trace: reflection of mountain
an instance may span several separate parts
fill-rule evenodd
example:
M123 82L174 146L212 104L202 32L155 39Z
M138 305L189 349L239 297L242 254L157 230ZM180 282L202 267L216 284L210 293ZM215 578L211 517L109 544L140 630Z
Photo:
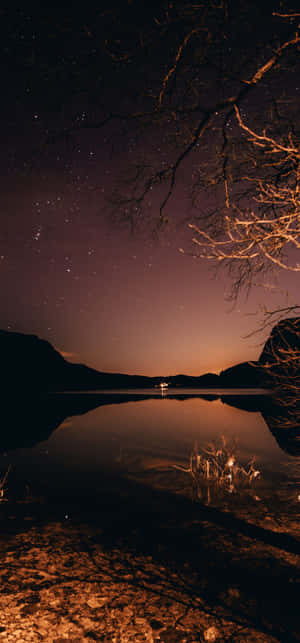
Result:
M96 399L85 396L79 398L65 399L63 396L59 397L46 396L40 397L23 396L18 398L16 396L7 399L2 405L1 411L2 421L2 428L0 442L0 451L33 446L37 443L48 439L55 429L59 427L66 418L73 415L81 415L97 407L98 403Z
M10 396L3 401L1 409L2 427L0 439L0 452L12 449L31 447L40 442L48 439L51 435L63 422L67 417L82 415L101 406L125 403L132 401L140 401L152 398L158 399L156 394L137 395L129 392L124 394L84 393L45 394L38 396ZM177 396L177 399L186 399L191 396Z
M300 457L300 405L297 413L294 407L291 409L279 405L273 398L266 396L235 396L228 395L220 397L224 403L249 412L260 412L262 415L268 427L281 449L290 455L296 456Z
M128 392L121 394L89 393L79 394L44 395L38 398L26 396L16 399L12 398L2 405L2 424L3 428L0 440L0 452L12 449L31 447L40 442L48 439L67 417L82 415L101 406L141 401L153 398L160 399L156 394L146 394L139 395ZM209 401L221 399L223 403L249 412L260 412L272 434L282 450L293 456L300 456L300 409L299 413L299 422L295 421L295 414L293 426L288 409L283 412L282 407L274 403L270 397L261 395L225 395L219 396L215 394L168 394L167 398L182 401L194 398L199 398Z
M130 392L125 394L83 393L47 394L39 396L9 396L2 404L1 412L2 420L2 428L0 440L0 452L12 449L28 447L29 448L40 442L48 439L51 435L63 422L67 417L82 415L101 406L139 401L153 398L158 399L157 394L138 395ZM175 398L181 400L188 399L190 395L180 395Z
M283 415L279 411L277 415L270 415L262 413L263 417L271 432L275 438L280 448L290 455L300 457L300 422L297 426L285 427L286 422L290 422L289 414Z

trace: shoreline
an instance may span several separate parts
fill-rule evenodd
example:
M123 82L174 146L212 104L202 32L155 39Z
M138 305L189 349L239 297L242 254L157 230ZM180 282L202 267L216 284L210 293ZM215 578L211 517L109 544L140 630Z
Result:
M9 518L18 507L3 502L0 507L2 529L0 540L1 557L0 570L1 584L0 641L51 641L58 643L66 639L74 641L146 641L172 643L233 640L237 643L299 641L297 588L300 581L300 536L295 525L291 533L285 519L279 527L274 517L256 513L257 524L250 523L247 515L238 518L226 509L204 505L176 492L172 493L149 484L149 474L139 479L126 479L115 485L107 483L97 497L88 499L80 498L68 517L64 516L63 498L55 504L20 503L15 518Z

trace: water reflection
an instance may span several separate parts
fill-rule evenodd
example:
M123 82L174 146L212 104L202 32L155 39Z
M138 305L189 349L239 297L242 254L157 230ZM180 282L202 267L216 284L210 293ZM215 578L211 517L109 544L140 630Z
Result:
M112 552L111 566L119 583L130 572L134 582L151 583L161 588L162 600L166 601L166 584L169 574L182 602L182 583L186 582L192 598L205 599L213 609L223 604L246 624L261 619L264 630L274 635L275 625L280 633L280 640L290 640L289 634L297 628L297 594L292 576L297 567L294 562L299 551L298 531L293 526L293 514L288 507L287 516L276 509L272 515L269 504L255 486L262 481L252 472L261 471L264 485L268 463L271 468L272 492L278 487L276 475L283 460L289 468L297 458L293 444L298 436L289 437L286 431L275 440L264 419L277 418L269 400L257 397L223 396L201 392L192 396L177 391L175 396L157 397L131 393L130 397L119 392L113 395L60 395L37 400L23 399L7 401L3 413L0 464L0 474L12 465L8 480L9 493L15 476L22 482L29 481L30 489L48 501L41 507L20 504L13 508L14 516L23 515L49 521L66 523L66 533L76 521L93 525L93 537L86 540L86 550L93 553L98 542L102 552ZM218 445L212 455L221 461L220 475L203 461L196 460L207 443L217 439L224 434L229 449L218 456ZM189 474L179 469L188 466L190 451L199 474L196 504L183 486L191 487ZM242 462L232 450L230 440L237 436ZM213 502L214 485L207 482L213 473L218 488L218 503ZM82 543L75 542L74 557L80 559ZM257 459L252 471L246 465L254 453ZM12 514L8 501L1 511L3 516ZM149 560L155 561L155 574L161 573L161 578L149 571ZM51 556L56 556L56 535L54 531ZM145 567L135 566L135 551ZM234 493L239 485L245 487L245 492ZM241 467L246 467L246 476L240 478ZM33 524L24 522L23 529ZM232 596L238 596L233 604Z
M0 474L5 472L10 464L12 468L9 477L9 488L33 489L35 494L47 497L60 497L62 492L72 499L98 497L108 475L111 480L130 475L140 477L142 483L158 484L159 487L192 495L195 490L194 480L182 470L189 466L189 458L197 440L200 455L209 443L217 442L223 434L228 445L235 438L238 442L238 459L235 480L226 485L204 480L203 475L199 475L196 482L197 498L209 502L213 495L223 502L240 500L245 506L260 501L261 489L273 496L289 484L293 501L298 493L294 484L293 462L297 463L299 454L299 426L281 429L279 411L269 398L260 394L245 396L236 391L230 396L219 392L176 390L161 398L160 394L141 391L82 394L61 394L31 399L7 400L2 414L3 426L0 445ZM262 471L262 479L248 485L246 477L240 475L243 468L247 472ZM255 462L249 470L249 464L254 456Z
M206 439L210 439L212 431L218 426L221 432L231 427L231 434L235 433L243 438L247 432L248 448L260 448L261 440L265 432L266 424L281 450L295 457L300 457L300 422L291 426L289 409L284 409L268 397L261 394L228 394L213 392L178 390L174 392L163 392L163 406L158 398L162 395L160 391L153 394L148 391L124 392L120 391L85 394L66 394L19 398L16 404L15 398L7 399L2 408L2 430L0 440L0 448L2 452L7 450L32 447L42 441L48 440L54 431L61 426L67 418L84 415L93 410L112 405L117 408L108 415L113 418L114 432L119 425L120 432L126 435L126 427L128 411L124 411L125 407L134 408L134 413L130 419L131 427L137 424L135 437L140 439L140 432L147 431L153 436L157 431L160 441L169 433L182 439L187 436L187 427L192 427ZM106 431L110 420L106 412L99 417L100 426ZM240 416L228 411L227 407L249 412ZM132 402L147 403L140 414L141 404L130 406ZM175 403L189 401L185 407ZM207 406L201 401L214 402ZM253 413L259 414L253 422ZM121 404L123 410L117 410Z
M209 505L214 498L220 500L220 497L228 496L228 494L253 495L254 500L261 500L255 494L253 489L261 474L255 465L254 458L244 465L239 460L238 442L234 439L229 441L223 436L218 440L212 441L200 449L197 440L190 454L189 462L186 466L174 464L173 468L182 472L188 475L191 481L192 487L192 491L194 499L203 501Z

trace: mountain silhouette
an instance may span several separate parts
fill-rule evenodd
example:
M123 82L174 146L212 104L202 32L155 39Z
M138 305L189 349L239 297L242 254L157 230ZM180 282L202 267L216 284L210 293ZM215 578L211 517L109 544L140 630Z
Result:
M196 376L191 376L183 374L153 377L115 373L101 372L82 364L69 363L50 343L33 335L18 333L10 331L0 330L0 348L3 378L3 385L7 390L24 389L37 392L56 391L65 391L130 388L150 388L158 386L160 382L165 381L172 387L197 387L211 388L220 387L248 387L262 386L263 382L260 369L250 362L245 362L222 371L220 375L212 373Z
M272 329L270 335L265 344L259 359L259 364L264 365L269 364L275 366L275 364L280 371L280 355L282 357L290 352L294 354L300 353L300 317L281 319ZM298 361L298 370L300 360Z
M226 388L233 388L237 387L242 388L256 388L263 387L265 383L264 373L260 366L259 362L242 362L226 369L220 372L219 379L219 387Z
M263 368L275 359L278 351L291 349L300 353L300 318L284 319L273 328L257 362L243 362L221 371L220 375L209 373L198 376L179 375L164 377L153 377L101 372L84 365L70 363L48 342L32 335L0 330L0 346L2 365L4 400L2 404L3 429L0 444L1 450L32 445L42 440L46 440L51 434L67 417L85 413L99 406L147 399L157 394L152 389L164 380L172 387L221 389L265 387L270 384L270 378ZM220 397L224 403L249 411L260 411L280 447L291 455L300 456L300 403L299 410L286 408L272 397L264 395L239 396L227 395ZM171 394L169 390L168 397L184 400L192 396L209 400L219 398L220 394ZM105 389L127 389L126 394L105 395ZM129 390L137 388L147 389L144 395L136 395ZM275 367L279 373L280 365L276 362ZM85 395L78 395L79 391L85 391ZM94 391L90 396L87 391Z

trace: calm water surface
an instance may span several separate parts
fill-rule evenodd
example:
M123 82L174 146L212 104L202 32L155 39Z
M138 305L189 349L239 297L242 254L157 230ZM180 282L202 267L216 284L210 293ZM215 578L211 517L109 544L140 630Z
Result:
M104 471L125 470L125 475L144 470L166 470L174 464L188 465L190 452L197 440L200 449L224 436L226 441L237 440L240 462L245 464L255 457L255 466L262 474L263 485L277 493L280 487L284 488L292 498L297 499L299 478L297 468L300 463L299 452L294 447L299 437L292 441L292 446L276 434L259 411L248 412L224 402L239 404L243 391L236 390L221 399L216 397L227 392L212 390L170 389L163 396L159 390L150 390L96 392L54 396L39 406L38 420L34 413L34 406L27 404L12 421L6 432L11 435L17 429L16 442L11 444L4 439L0 456L0 469L2 473L11 464L10 476L16 485L24 486L24 482L36 491L40 488L42 493L50 493L54 489L67 489L75 494L83 488L88 495L96 492L99 474ZM23 447L22 437L30 432L35 422L35 430L31 446ZM47 439L40 439L43 434L43 422L47 427ZM251 399L260 392L253 391L246 404L251 406ZM23 427L14 425L23 418ZM80 416L71 414L80 411Z

